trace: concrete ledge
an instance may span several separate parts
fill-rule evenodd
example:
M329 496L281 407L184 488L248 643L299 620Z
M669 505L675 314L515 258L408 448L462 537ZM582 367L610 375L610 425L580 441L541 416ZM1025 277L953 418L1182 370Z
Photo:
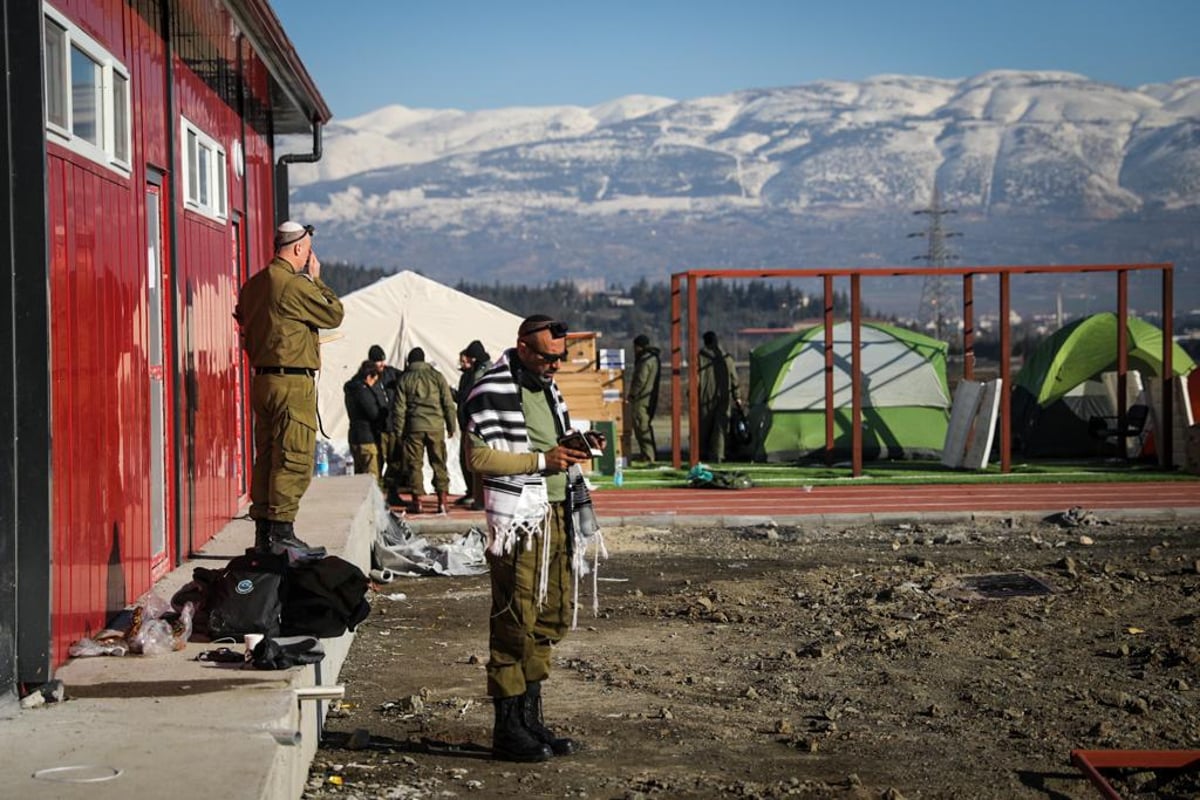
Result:
M65 684L68 701L26 711L0 724L0 796L37 800L79 796L94 800L169 797L173 800L210 800L216 793L225 800L270 800L301 797L320 737L325 702L297 700L297 688L336 684L354 634L323 640L327 657L319 664L278 671L262 671L193 660L200 653L220 645L190 642L185 650L161 656L75 658L55 673ZM315 479L303 502L295 527L298 536L368 570L375 523L384 501L375 483L366 475ZM154 590L166 599L190 580L195 566L218 567L253 544L253 523L235 518L197 554L157 583ZM113 779L73 785L33 777L38 771L90 765L89 774L120 772Z

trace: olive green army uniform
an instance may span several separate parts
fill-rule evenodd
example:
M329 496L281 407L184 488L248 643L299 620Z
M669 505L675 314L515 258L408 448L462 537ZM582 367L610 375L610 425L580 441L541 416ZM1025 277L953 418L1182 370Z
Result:
M427 453L433 472L434 492L445 493L449 488L449 478L445 440L447 436L453 436L456 430L456 412L449 385L440 372L425 361L416 361L409 364L400 377L394 408L394 416L397 432L401 434L404 461L409 471L409 488L417 495L424 494L423 462Z
M659 349L647 347L641 350L635 361L628 395L633 439L631 451L634 456L642 456L651 463L655 460L656 448L652 427L652 419L656 410L660 373Z
M252 395L255 452L252 471L250 516L255 519L293 522L313 473L317 418L317 398L314 379L320 364L318 329L339 327L343 318L343 306L335 294L317 278L294 272L289 262L277 257L264 269L247 280L240 292L235 316L242 326L243 344L253 369Z
M699 374L698 379L700 423L700 453L703 460L719 463L724 461L726 456L726 434L729 424L731 410L738 392L736 370L732 356L718 348L703 347L699 352Z
M486 554L491 579L492 599L489 630L489 659L486 666L488 694L493 697L510 697L522 695L530 684L545 680L550 672L553 648L570 630L573 611L570 552L567 541L567 523L565 518L566 472L543 475L551 511L547 533L550 537L548 551L544 553L540 542L530 548L519 542L510 552L498 555L489 550ZM545 392L521 387L522 405L531 453L507 453L490 449L481 437L471 433L469 455L472 470L484 475L534 473L538 471L538 454L553 449L557 444L557 430ZM539 608L537 601L539 568L542 557L549 558L546 598Z

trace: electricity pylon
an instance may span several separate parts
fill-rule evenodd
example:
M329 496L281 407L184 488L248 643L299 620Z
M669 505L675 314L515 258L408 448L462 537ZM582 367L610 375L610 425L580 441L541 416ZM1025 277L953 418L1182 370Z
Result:
M916 318L925 330L931 323L935 331L935 338L941 340L944 330L957 315L957 305L953 289L945 274L934 274L926 277L923 287ZM925 231L910 233L909 237L926 237L929 244L926 254L914 256L912 260L925 260L934 268L946 267L947 262L958 258L957 254L948 251L945 242L947 238L961 236L961 233L944 231L941 218L948 214L955 214L955 210L942 208L940 202L940 191L935 185L930 207L913 212L918 215L929 215L929 226Z

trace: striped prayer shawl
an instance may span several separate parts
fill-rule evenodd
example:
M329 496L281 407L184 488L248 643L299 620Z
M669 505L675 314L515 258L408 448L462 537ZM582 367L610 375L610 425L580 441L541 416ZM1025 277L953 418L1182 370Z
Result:
M514 475L488 475L483 477L484 503L488 526L488 550L495 555L509 553L520 540L527 549L539 543L543 548L537 600L540 607L544 602L547 592L549 544L548 529L551 511L543 475L534 472ZM509 348L476 383L466 401L466 429L481 438L493 450L515 453L531 453L523 406L521 388L515 376L516 352ZM593 572L593 610L598 611L596 575L599 559L607 554L581 470L576 464L568 470L566 503L567 538L574 581L573 593L577 609L579 576ZM555 382L551 381L545 392L559 436L571 426L567 405ZM596 547L592 568L588 565L587 548L593 541ZM577 623L577 610L573 625Z

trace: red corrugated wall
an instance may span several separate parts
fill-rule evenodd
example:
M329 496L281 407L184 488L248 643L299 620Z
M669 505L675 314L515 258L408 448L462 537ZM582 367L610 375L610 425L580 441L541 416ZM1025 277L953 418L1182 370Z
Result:
M181 167L169 163L168 137L179 138L179 120L166 120L165 45L158 33L158 0L57 2L55 8L94 38L129 69L133 97L131 174L128 179L52 143L48 144L52 380L53 662L62 663L70 643L103 627L108 615L139 596L176 560L173 530L181 530L184 552L202 546L236 514L244 499L247 455L243 365L232 311L246 262L257 268L268 258L273 206L272 149L269 138L242 124L235 104L221 98L178 57L174 65L175 109L219 142L227 152L230 220L216 221L183 209L182 185L172 210L170 188ZM148 164L165 171L162 197L166 234L177 237L173 275L169 245L163 254L167 361L183 381L168 381L168 513L173 513L175 474L180 473L179 518L169 518L167 559L154 562L150 550L150 482L146 194ZM173 15L191 36L211 36L212 47L236 74L238 40L230 38L231 21L217 2L193 0L172 4ZM266 71L242 42L248 96L267 98ZM245 188L232 169L233 143L244 138L246 154ZM233 245L233 221L239 213L243 250L240 261Z

